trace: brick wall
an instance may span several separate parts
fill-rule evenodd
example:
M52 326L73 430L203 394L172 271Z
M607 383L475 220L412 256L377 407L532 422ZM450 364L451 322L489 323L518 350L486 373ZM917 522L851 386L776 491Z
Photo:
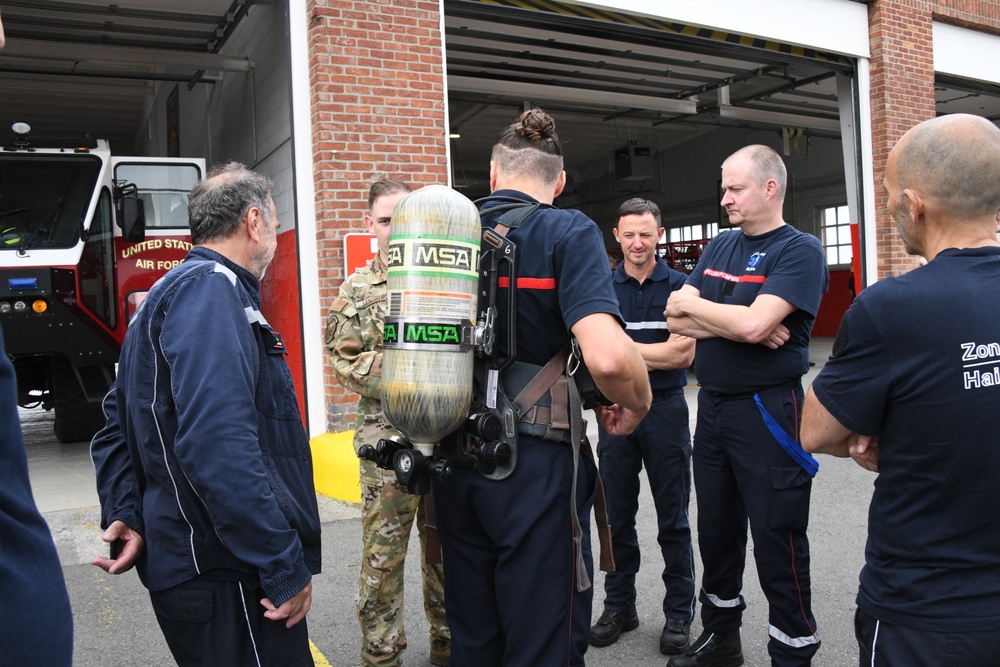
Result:
M932 15L929 3L923 0L878 0L869 6L871 53L871 95L876 218L876 238L878 258L878 279L902 273L915 267L914 259L906 253L895 231L895 224L886 211L886 198L881 188L887 156L898 139L912 126L935 115L932 31Z
M413 186L447 183L444 70L439 5L436 0L374 0L370 1L314 0L308 4L312 107L312 121L321 301L324 315L343 279L343 234L362 230L368 187L377 176L386 175L409 182ZM327 423L331 432L353 428L357 396L342 389L325 360Z
M930 3L933 7L933 12L936 19L964 27L1000 34L1000 2L985 0L942 0L937 2Z
M886 159L893 145L910 127L935 115L933 52L933 21L941 21L989 33L1000 34L1000 1L976 0L876 0L869 4L871 55L871 87L873 150L875 173L875 200L877 216L878 279L906 272L915 266L915 259L906 254L895 230L895 225L886 211L886 199L881 187Z

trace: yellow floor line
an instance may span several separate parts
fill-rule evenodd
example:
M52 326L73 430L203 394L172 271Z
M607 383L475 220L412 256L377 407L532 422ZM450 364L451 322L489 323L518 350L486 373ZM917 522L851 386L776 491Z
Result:
M309 642L311 653L316 667L332 667L332 665L318 649L310 638Z

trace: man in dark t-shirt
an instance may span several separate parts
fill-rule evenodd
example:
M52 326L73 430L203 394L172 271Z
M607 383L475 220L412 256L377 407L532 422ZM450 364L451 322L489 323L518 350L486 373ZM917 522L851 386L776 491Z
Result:
M692 459L698 506L698 537L704 572L701 590L703 633L684 654L670 659L668 667L696 667L743 664L739 630L745 605L741 592L749 522L760 584L769 601L769 653L773 666L790 667L808 665L820 644L811 607L807 525L814 462L796 442L802 399L801 378L808 368L809 333L830 278L819 239L785 224L781 209L788 176L780 156L767 146L753 145L736 152L724 162L722 170L723 202L735 230L724 232L710 242L684 288L670 295L665 312L669 331L697 338L695 363L700 389Z
M571 442L573 436L546 439L522 417L519 423L517 468L504 480L489 479L470 467L457 466L448 480L434 480L433 492L446 577L445 607L452 636L451 664L480 667L560 665L582 667L588 643L592 601L590 535L590 519L598 474L590 458ZM648 412L652 399L642 357L622 328L616 298L610 283L603 241L595 223L580 212L555 208L553 202L565 184L562 153L553 119L540 109L530 109L500 132L491 157L491 196L481 201L481 224L506 235L517 249L516 275L500 275L496 334L501 358L507 353L508 326L516 330L513 369L545 365L575 337L598 388L617 404L597 411L604 429L620 435L630 434ZM517 224L504 217L505 203L530 213ZM498 379L513 396L516 378L504 368ZM517 291L515 314L507 311L508 289ZM568 400L567 390L552 389L549 396ZM580 406L570 406L569 417L582 419Z
M908 253L924 257L928 263L904 275L875 283L860 293L843 320L831 358L810 389L804 409L802 439L806 450L853 458L865 468L878 472L870 508L866 563L861 573L855 622L860 665L919 667L925 665L993 666L1000 661L1000 511L1000 411L1000 291L1000 248L995 231L1000 195L1000 129L981 117L953 114L922 123L905 134L887 158L884 185L889 208Z

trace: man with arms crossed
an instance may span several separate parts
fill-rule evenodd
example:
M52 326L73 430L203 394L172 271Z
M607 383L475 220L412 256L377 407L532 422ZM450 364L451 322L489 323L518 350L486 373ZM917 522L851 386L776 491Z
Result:
M906 133L889 154L883 183L890 212L908 253L925 257L927 264L901 276L877 282L860 293L843 320L831 358L812 385L805 404L801 439L806 450L853 458L865 468L878 472L870 508L866 561L860 577L855 626L860 651L859 664L868 667L916 667L952 664L967 667L991 667L1000 663L1000 457L1000 290L1000 249L995 230L1000 201L1000 128L978 116L954 114L923 122Z
M807 530L813 462L796 442L802 399L801 378L808 369L809 333L830 278L819 239L785 224L781 213L788 175L780 156L768 146L750 145L731 155L722 165L723 206L736 230L721 233L709 243L685 287L670 296L665 313L670 332L697 338L695 365L700 387L693 451L693 466L698 507L698 537L704 571L701 592L703 632L684 655L670 658L669 667L733 667L744 664L739 633L745 602L740 592L745 562L748 522L753 538L758 577L769 604L769 654L774 667L807 666L820 645L811 608Z

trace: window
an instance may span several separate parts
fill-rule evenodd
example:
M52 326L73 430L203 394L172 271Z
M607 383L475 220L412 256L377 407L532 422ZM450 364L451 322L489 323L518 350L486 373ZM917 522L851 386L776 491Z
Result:
M122 163L117 166L115 172L116 185L128 183L137 185L138 195L144 204L146 228L184 228L188 226L187 208L189 192L202 176L197 166L192 164L150 163Z
M669 231L669 242L680 242L700 240L715 237L718 233L718 223L708 223L706 224L699 224L670 228Z
M102 165L100 159L91 155L70 153L62 155L26 152L0 153L0 231L5 235L0 250L19 250L33 248L71 248L79 242L82 222L91 203Z
M842 205L820 209L820 216L821 239L825 252L828 265L847 265L851 264L853 253L851 238L850 219L847 205Z

